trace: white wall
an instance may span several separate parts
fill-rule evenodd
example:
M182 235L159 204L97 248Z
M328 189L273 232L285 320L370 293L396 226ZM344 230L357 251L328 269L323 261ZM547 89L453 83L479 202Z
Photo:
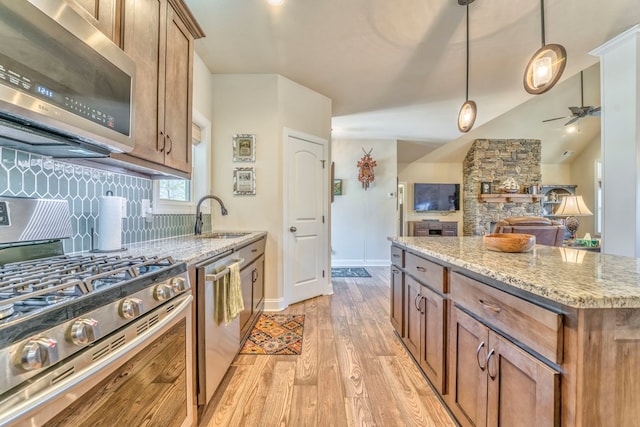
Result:
M211 74L207 67L199 56L194 52L193 69L193 108L206 117L211 119L212 113L212 99L211 95L212 91L212 85Z
M259 230L268 232L266 255L266 300L265 309L271 310L284 308L283 273L283 223L282 163L283 127L289 128L329 139L330 133L331 100L278 75L270 74L212 75L213 175L213 192L223 200L230 214L222 217L213 208L213 230ZM256 161L252 163L233 163L232 158L232 136L240 133L256 135ZM233 196L233 170L237 167L256 167L256 196Z
M574 160L571 165L571 183L577 185L576 194L582 196L588 208L594 213L596 212L595 207L596 190L595 181L595 161L601 159L601 145L600 134L589 143L589 144ZM577 232L579 239L587 232L595 238L595 216L579 217L580 224Z
M560 164L541 164L541 185L569 185L574 184L571 180L571 163L564 163Z
M335 197L331 206L332 228L331 226L332 266L388 265L390 243L386 237L396 235L397 149L395 140L337 140L332 142L332 159L335 163L335 179L342 179L343 195ZM378 163L374 169L375 180L365 192L361 184L357 179L358 173L357 162L364 156L363 147L367 152L372 149L371 156Z

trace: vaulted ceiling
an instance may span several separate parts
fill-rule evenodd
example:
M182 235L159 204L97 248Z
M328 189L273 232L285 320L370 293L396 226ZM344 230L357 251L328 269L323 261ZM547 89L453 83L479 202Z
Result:
M559 154L567 150L577 151L599 132L599 119L591 117L580 120L577 136L568 135L562 120L542 124L543 119L570 114L567 107L580 104L579 71L596 64L598 59L588 52L640 21L640 8L635 0L545 0L546 43L561 43L568 52L567 66L560 83L548 93L536 96L526 94L521 83L527 59L541 46L540 21L540 2L533 0L475 0L470 6L470 98L478 103L478 120L469 135L461 134L457 128L457 113L465 97L465 8L454 0L287 0L279 7L269 6L265 0L185 0L208 36L196 42L196 50L212 73L277 73L331 98L333 103L333 137L338 138L379 138L400 140L434 149L434 160L460 160L460 148L472 137L539 138L543 140L543 163L564 162ZM585 105L599 105L599 77L597 66L585 73Z

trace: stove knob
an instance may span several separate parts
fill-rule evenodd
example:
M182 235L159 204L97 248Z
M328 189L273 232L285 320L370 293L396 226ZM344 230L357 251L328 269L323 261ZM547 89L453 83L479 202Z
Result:
M164 301L169 299L174 296L174 291L172 286L168 284L160 284L154 288L154 298L159 301Z
M189 288L185 279L181 277L179 277L171 280L171 282L173 289L176 293L184 291Z
M76 345L82 346L90 343L101 337L100 336L99 323L96 319L81 319L74 322L68 332L68 336L67 337L69 341Z
M133 319L137 317L142 313L143 309L143 303L141 299L135 298L125 298L120 305L119 309L119 313L122 318L127 319Z
M37 369L48 366L57 362L59 358L58 351L57 341L53 339L43 338L38 338L27 341L20 353L20 358L17 365L28 371Z

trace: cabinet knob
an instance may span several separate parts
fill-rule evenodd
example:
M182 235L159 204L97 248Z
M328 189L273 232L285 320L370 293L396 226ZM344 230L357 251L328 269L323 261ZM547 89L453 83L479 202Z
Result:
M291 232L296 232L297 230L298 229L294 226L291 226L289 230Z

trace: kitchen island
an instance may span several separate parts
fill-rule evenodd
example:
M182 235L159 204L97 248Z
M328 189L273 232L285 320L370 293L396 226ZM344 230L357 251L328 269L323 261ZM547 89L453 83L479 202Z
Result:
M561 425L569 426L610 425L634 425L640 417L640 305L640 261L636 259L541 245L526 253L504 253L485 250L481 237L391 237L391 321L406 347L451 411L462 425Z

